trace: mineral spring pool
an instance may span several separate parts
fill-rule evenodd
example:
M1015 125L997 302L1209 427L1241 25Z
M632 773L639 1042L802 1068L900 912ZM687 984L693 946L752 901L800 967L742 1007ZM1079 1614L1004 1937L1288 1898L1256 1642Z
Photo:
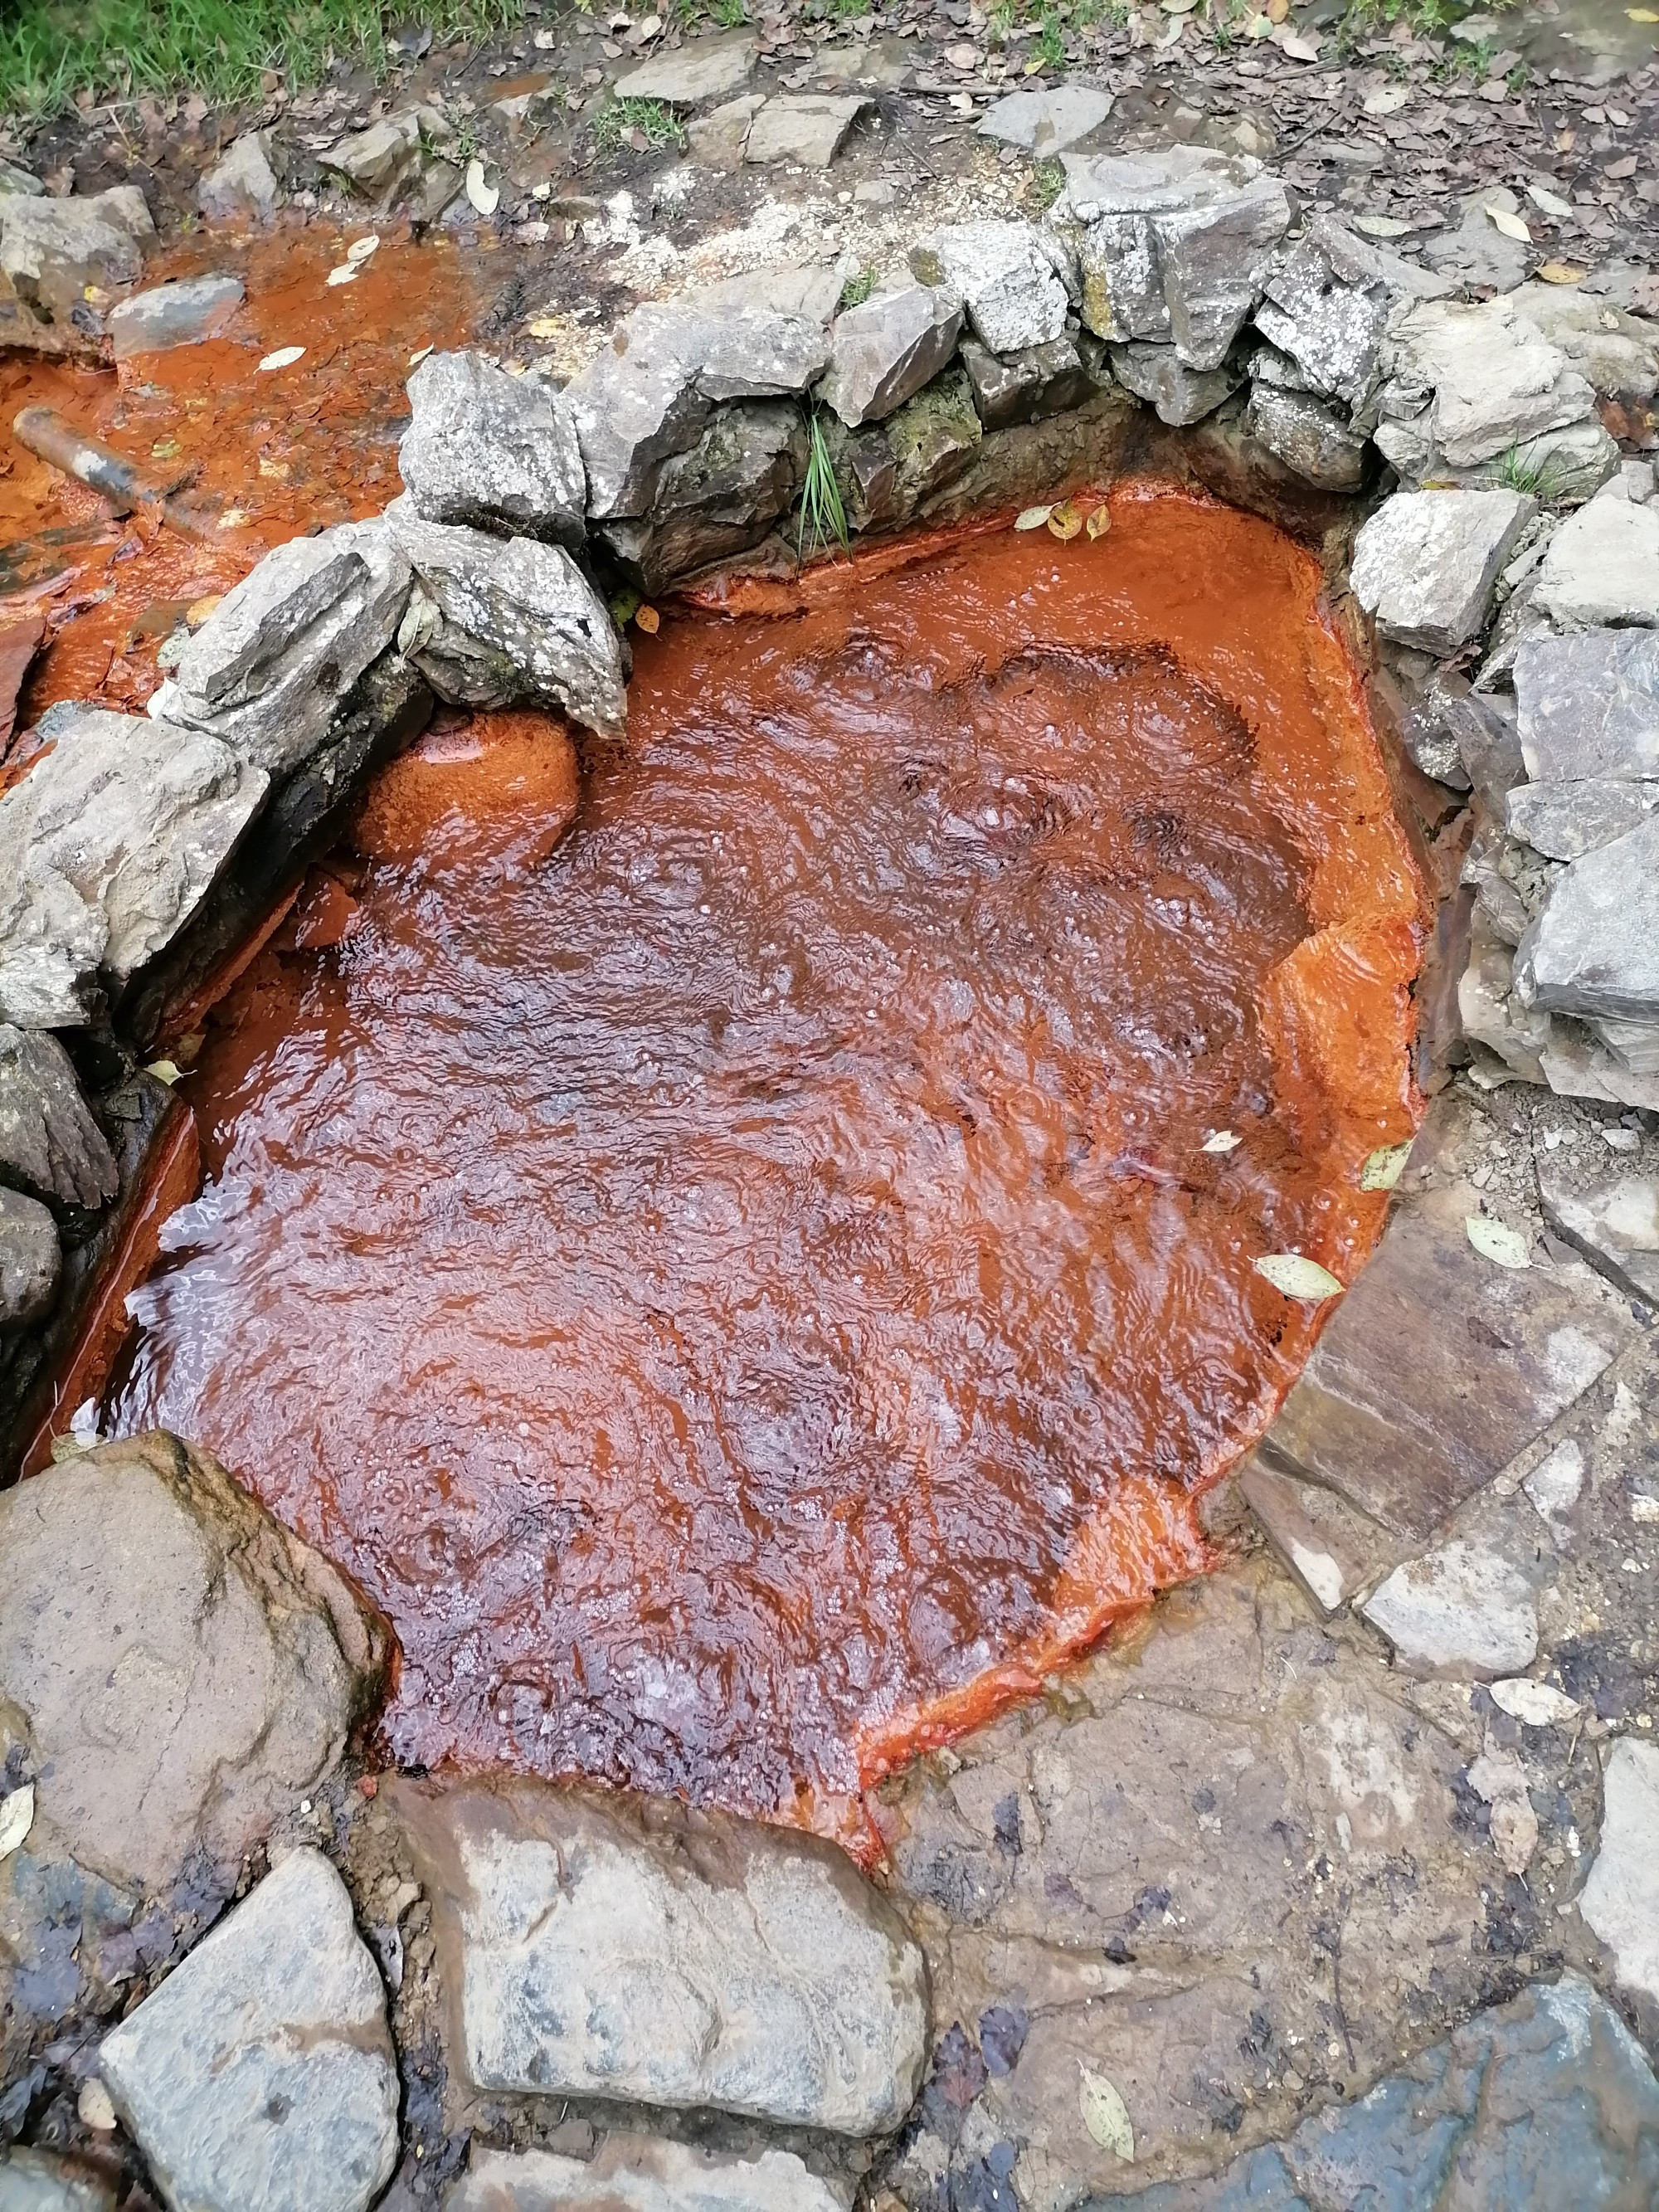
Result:
M1267 525L1187 495L1145 486L1115 492L1101 533L971 532L909 561L840 563L755 615L678 611L637 645L626 746L572 745L555 720L514 714L439 728L383 775L344 850L215 1012L186 1087L203 1139L204 1188L170 1223L103 1410L109 1433L162 1424L202 1441L384 1608L402 1652L383 1747L397 1760L586 1775L853 1833L860 1789L914 1751L972 1725L1207 1558L1194 1501L1260 1433L1310 1347L1322 1310L1274 1289L1255 1261L1297 1251L1350 1280L1381 1228L1387 1198L1360 1186L1365 1158L1414 1125L1407 1045L1423 908L1353 670L1321 608L1317 566Z

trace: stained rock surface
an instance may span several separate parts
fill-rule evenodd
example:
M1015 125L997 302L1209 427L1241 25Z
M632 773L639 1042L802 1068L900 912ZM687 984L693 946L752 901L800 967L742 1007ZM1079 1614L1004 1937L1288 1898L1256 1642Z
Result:
M20 298L46 323L68 323L78 308L84 312L87 289L118 292L139 281L145 252L155 240L155 225L143 193L136 185L125 185L85 198L41 198L19 193L0 193L0 270Z
M158 352L203 342L222 330L245 299L240 279L227 275L210 275L168 283L131 295L112 309L107 324L117 361L147 352Z
M0 1494L0 1697L21 1711L34 1764L37 1812L29 1849L40 1858L60 1850L107 1880L160 1890L197 1854L214 1863L236 1860L274 1817L329 1772L380 1688L388 1650L384 1632L328 1563L274 1521L204 1452L159 1433L98 1447Z
M426 1878L456 2023L453 2060L477 2088L619 2098L670 2106L705 2106L860 2137L897 2126L915 2094L927 2045L928 1990L921 1956L892 1908L836 1849L805 1836L657 1801L617 1798L523 1782L442 1788L398 1778L390 1793Z
M155 2167L170 2204L200 2212L367 2212L391 2175L398 2153L398 2079L379 1972L354 1927L350 1899L338 1875L322 1853L307 1848L291 1852L101 2044L99 2065L117 2110Z

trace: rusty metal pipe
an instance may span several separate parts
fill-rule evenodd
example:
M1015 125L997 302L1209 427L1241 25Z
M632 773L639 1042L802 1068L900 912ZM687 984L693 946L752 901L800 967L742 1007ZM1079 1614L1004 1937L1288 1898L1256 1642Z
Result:
M194 537L206 534L205 519L193 515L173 496L191 472L159 484L144 475L131 461L64 422L52 408L36 404L21 410L14 419L12 431L18 441L47 465L76 479L102 498L116 516L125 515L140 507L157 507L173 526Z

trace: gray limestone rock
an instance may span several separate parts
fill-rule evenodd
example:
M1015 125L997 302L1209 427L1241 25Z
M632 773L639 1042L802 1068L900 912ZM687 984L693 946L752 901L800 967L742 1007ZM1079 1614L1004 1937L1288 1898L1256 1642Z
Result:
M1659 2000L1659 1747L1626 1736L1613 1744L1604 1770L1604 1808L1602 1833L1595 1860L1579 1899L1579 1912L1594 1934L1613 1953L1620 1986L1652 2000Z
M399 468L414 510L425 520L532 538L579 550L585 536L586 477L574 422L567 402L538 378L510 376L476 353L432 354L416 368L407 385L414 417L399 446Z
M451 2060L477 2088L556 2095L598 2095L676 2107L704 2106L858 2137L896 2128L919 2087L927 2038L927 1989L922 1959L892 1907L836 1849L811 1837L678 1805L520 1782L443 1787L398 1779L389 1789L391 1809L404 1821L427 1887L455 2021Z
M1659 778L1659 636L1648 630L1597 629L1561 638L1539 633L1523 639L1515 656L1514 676L1520 739L1528 775L1535 779Z
M886 417L925 386L950 362L963 325L963 307L955 295L914 283L891 292L878 294L838 316L830 332L830 360L819 394L849 428Z
M78 708L65 714L54 728L55 743L0 799L0 1018L27 1030L82 1025L94 1019L137 970L173 940L201 905L264 796L268 778L215 737L144 718Z
M565 392L587 474L589 516L596 520L642 516L648 512L663 464L696 445L712 404L730 399L786 398L805 392L830 359L830 343L818 313L720 304L678 304L637 308L615 331L611 342L573 381Z
M386 116L318 155L320 164L341 176L359 192L388 204L404 187L416 180L424 161L423 143L426 137L443 134L443 119L434 110L416 107Z
M750 125L765 102L764 94L746 94L721 104L702 117L692 119L687 127L686 145L689 159L704 167L732 173L743 167Z
M684 295L685 305L706 313L726 314L732 312L805 318L826 329L836 314L852 264L848 256L826 261L811 261L768 267L701 286Z
M1368 398L1379 374L1380 353L1391 301L1382 284L1364 281L1358 259L1345 253L1346 234L1329 222L1310 229L1277 263L1265 282L1265 295L1254 319L1261 336L1297 363L1311 390L1357 408Z
M1189 425L1214 412L1244 380L1242 372L1225 366L1199 371L1187 366L1173 344L1137 341L1130 343L1112 345L1109 350L1114 375L1125 388L1153 406L1161 421L1176 426Z
M0 1187L0 1330L27 1326L44 1318L55 1303L60 1278L61 1255L56 1223L49 1209L37 1200L11 1189Z
M1079 406L1097 388L1072 337L1064 335L1046 343L999 357L973 339L963 339L959 354L971 384L975 407L986 430L1034 421Z
M1368 520L1356 538L1350 575L1353 593L1386 636L1436 654L1450 655L1476 635L1485 622L1497 577L1536 507L1530 496L1510 490L1450 490L1396 494Z
M193 2212L367 2212L390 2178L398 2155L398 2077L379 1972L354 1926L350 1899L337 1873L319 1850L293 1850L101 2044L99 2064L118 2112L151 2162L170 2205Z
M866 94L855 94L842 95L803 94L793 96L775 94L767 100L750 124L744 157L749 165L790 163L810 167L830 167L856 118L871 104Z
M696 38L679 48L661 51L619 76L614 88L616 97L656 100L673 106L693 106L726 99L739 91L753 75L757 49L754 33L744 30L728 34Z
M0 1179L36 1197L94 1211L118 1194L118 1174L109 1145L85 1103L67 1054L53 1036L0 1023Z
M994 353L1014 352L1060 338L1065 331L1068 304L1066 289L1056 270L1053 254L1033 226L1019 222L982 221L946 227L932 234L910 252L910 269L919 283L942 289L962 300L975 336Z
M1516 787L1507 796L1505 821L1509 832L1550 859L1568 863L1624 836L1659 807L1659 781L1593 781L1537 782Z
M289 541L265 556L222 602L186 646L173 678L153 698L150 711L221 737L246 759L276 777L294 772L324 740L346 696L366 669L393 641L408 601L410 575L408 562L382 517Z
M1535 598L1539 607L1563 629L1581 629L1603 625L1659 626L1659 506L1599 498L1570 516L1553 538L1540 569Z
M1644 1023L1659 1020L1659 816L1655 816L1623 836L1573 862L1558 879L1542 911L1523 937L1517 957L1516 981L1522 1003L1542 1010Z
M204 1453L159 1432L96 1448L0 1495L0 1693L26 1715L36 1762L36 1826L30 1845L41 1858L65 1852L106 1881L162 1890L198 1855L214 1865L233 1863L264 1833L272 1818L325 1778L381 1687L389 1648L385 1632L333 1567L279 1524Z
M1494 207L1510 216L1521 213L1521 201L1505 186L1489 186L1463 200L1458 225L1431 237L1424 246L1424 258L1432 266L1465 287L1491 289L1500 294L1512 293L1525 279L1534 255L1523 241L1509 237L1493 222L1490 210Z
M1282 183L1251 158L1179 145L1160 151L1119 157L1062 156L1067 182L1050 216L1058 236L1075 252L1081 276L1083 320L1097 335L1116 343L1143 340L1172 343L1189 368L1218 368L1261 296L1274 252L1290 226L1290 206Z
M115 2188L79 2163L37 2149L15 2146L0 2148L0 2212L116 2212Z
M1579 287L1528 282L1510 295L1512 306L1548 341L1559 347L1599 393L1650 400L1659 390L1659 325L1621 310L1608 301L1583 292Z
M1380 396L1376 442L1393 464L1411 481L1485 470L1513 451L1529 465L1558 472L1567 459L1581 472L1594 457L1572 447L1568 433L1589 432L1595 454L1602 450L1591 386L1506 298L1471 305L1435 301L1417 304L1391 319L1382 358L1389 379ZM1553 461L1558 446L1564 447L1564 461Z
M269 142L264 133L252 130L239 136L215 167L204 176L198 188L198 202L203 214L210 220L268 219L282 203L282 190L270 160Z
M620 520L601 526L600 535L631 580L649 595L674 580L761 542L776 519L788 510L805 475L807 444L801 411L793 402L737 403L716 410L696 447L664 465L649 515L638 520Z
M45 321L62 325L83 306L87 287L119 292L137 283L142 275L144 254L155 241L155 228L142 191L135 185L120 185L86 198L37 198L18 194L0 195L0 270L21 301Z
M1361 1607L1365 1618L1390 1641L1399 1664L1414 1674L1450 1674L1466 1680L1514 1674L1529 1667L1538 1648L1538 1625L1533 1594L1524 1577L1506 1560L1455 1538L1443 1546L1395 1569Z
M1626 1293L1659 1306L1659 1181L1638 1175L1607 1176L1585 1184L1574 1179L1555 1155L1541 1151L1537 1155L1538 1185L1546 1222Z
M507 2153L474 2148L465 2175L453 2186L445 2199L444 2212L842 2212L842 2200L793 2153L768 2148L754 2158L738 2158L653 2138L611 2136L590 2161L541 2151Z
M597 732L615 733L626 720L625 687L620 645L607 610L567 551L526 538L498 539L471 530L424 521L410 510L404 497L393 502L386 517L422 590L447 627L445 635L410 654L441 696L474 705L501 705L514 700L541 700Z
M1064 81L1057 85L1027 88L1008 94L994 102L976 125L977 133L999 143L1020 147L1040 159L1058 155L1079 143L1109 118L1113 106L1112 94L1095 86Z
M1366 439L1356 431L1346 412L1309 394L1279 388L1264 381L1254 383L1245 419L1249 433L1297 474L1322 489L1344 491L1358 490L1366 474Z
M240 279L229 275L210 275L168 283L131 295L112 309L106 322L117 361L147 352L158 352L200 343L221 332L246 296Z

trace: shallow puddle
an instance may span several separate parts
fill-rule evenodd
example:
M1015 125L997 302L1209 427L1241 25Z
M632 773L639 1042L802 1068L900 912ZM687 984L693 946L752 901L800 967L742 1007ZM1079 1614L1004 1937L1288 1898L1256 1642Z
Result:
M398 1760L580 1772L853 1832L859 1787L915 1749L968 1727L1206 1556L1192 1501L1258 1434L1307 1353L1319 1318L1253 1272L1257 1255L1297 1249L1350 1279L1381 1226L1387 1200L1358 1187L1364 1157L1413 1127L1407 1048L1420 898L1351 669L1318 611L1316 566L1264 524L1182 495L1124 490L1101 538L980 534L896 574L865 563L781 619L682 617L638 643L627 749L587 753L577 804L569 745L554 725L516 715L429 738L372 793L356 842L220 1008L190 1081L207 1171L201 1199L173 1218L105 1414L117 1431L163 1423L204 1442L386 1608L404 1655L384 1733Z

